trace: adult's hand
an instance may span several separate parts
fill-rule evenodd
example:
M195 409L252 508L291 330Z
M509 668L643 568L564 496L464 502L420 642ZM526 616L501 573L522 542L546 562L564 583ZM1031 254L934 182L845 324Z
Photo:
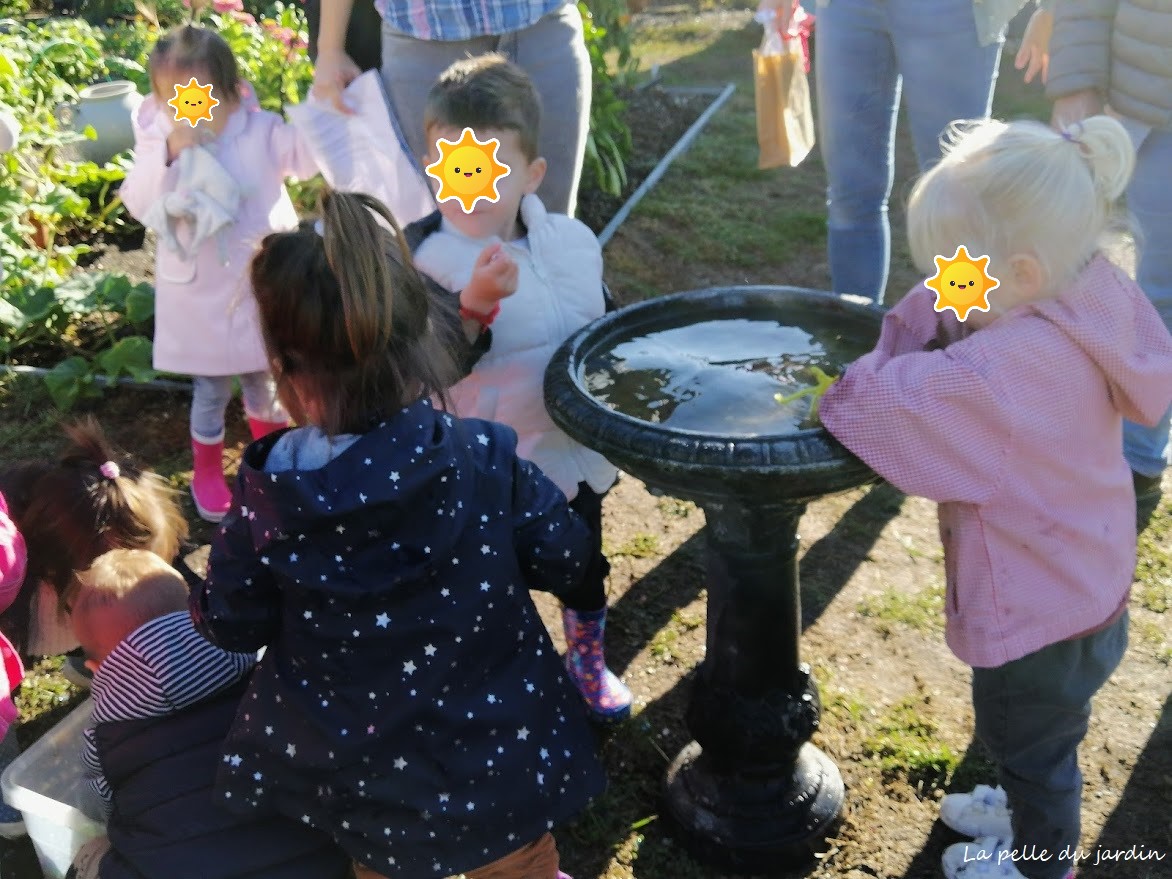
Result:
M341 112L352 115L355 111L343 101L343 90L357 77L361 74L361 70L344 50L331 50L321 49L315 65L312 93L316 98L329 101Z
M1053 12L1039 8L1031 17L1024 32L1021 45L1015 59L1015 66L1019 71L1025 66L1024 83L1030 83L1037 74L1041 73L1041 82L1046 83L1048 75L1049 45L1053 30L1054 20Z
M800 4L800 0L762 0L759 4L759 10L772 10L775 14L775 23L778 30L784 34L788 29L795 10Z
M1104 113L1104 99L1096 89L1085 89L1057 98L1054 103L1050 125L1058 130L1081 121L1087 117Z

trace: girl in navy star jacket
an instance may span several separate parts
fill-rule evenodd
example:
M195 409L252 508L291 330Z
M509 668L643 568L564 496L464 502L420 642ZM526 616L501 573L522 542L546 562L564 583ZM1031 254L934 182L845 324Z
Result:
M495 423L454 418L429 403L457 378L451 350L397 225L385 207L366 196L333 192L325 198L322 236L308 230L269 235L252 264L252 281L282 401L304 427L276 434L250 445L240 466L233 506L213 540L207 583L193 592L192 610L200 632L226 650L245 651L267 646L225 744L218 789L226 807L246 812L281 813L331 834L355 859L358 876L447 876L491 866L494 876L552 879L559 875L550 828L576 814L605 786L588 719L527 592L533 587L563 592L576 588L584 572L590 536L561 493L536 467L517 458L515 432ZM374 215L394 228L398 255L388 259L388 235Z

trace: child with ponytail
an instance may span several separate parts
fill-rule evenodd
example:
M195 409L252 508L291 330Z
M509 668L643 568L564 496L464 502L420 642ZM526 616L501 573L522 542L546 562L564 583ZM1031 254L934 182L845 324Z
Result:
M167 560L176 558L188 527L177 506L172 488L157 474L139 467L133 459L113 447L95 420L89 417L64 427L68 445L56 461L21 461L0 469L0 489L28 554L19 590L0 619L0 625L24 656L55 655L77 647L66 613L77 585L76 574L87 569L95 558L114 548L147 549Z
M831 433L901 491L937 500L946 571L946 642L971 667L976 733L998 767L1000 787L947 796L941 806L943 821L977 840L947 849L943 865L947 879L1062 879L1070 876L1079 839L1081 787L1076 750L1087 732L1092 698L1117 666L1127 646L1127 601L1136 563L1135 501L1131 472L1122 452L1123 418L1152 425L1172 403L1172 337L1142 290L1098 249L1114 203L1127 185L1135 157L1126 131L1112 118L1096 115L1061 133L1031 121L979 123L952 142L941 162L917 183L908 210L909 237L916 264L927 273L963 245L973 260L988 255L987 274L1001 283L988 292L988 309L958 313L925 284L916 288L886 315L877 349L850 365L820 403L820 418Z
M222 467L225 412L238 378L252 436L256 439L288 424L269 373L248 278L248 265L256 246L267 233L296 227L297 215L283 183L287 176L310 177L318 170L293 129L277 114L259 109L252 87L240 79L236 60L224 39L215 31L189 24L162 35L149 56L152 91L135 115L135 160L119 192L129 212L157 233L154 368L194 377L190 425L194 465L191 492L200 517L217 523L231 502ZM210 86L211 104L189 121L168 104L193 79L198 86Z
M469 879L554 879L560 875L551 827L577 814L604 785L589 722L527 591L534 587L564 594L576 588L587 567L590 535L556 486L516 453L517 435L502 424L457 418L432 406L460 376L450 337L455 325L415 268L401 230L385 206L367 196L336 192L324 196L321 227L269 235L252 263L251 281L281 400L301 425L249 445L239 468L234 505L213 537L207 580L192 592L192 614L204 636L227 651L265 650L226 742L217 788L224 806L245 815L283 814L331 835L354 860L359 878L468 875ZM477 274L498 271L487 262Z

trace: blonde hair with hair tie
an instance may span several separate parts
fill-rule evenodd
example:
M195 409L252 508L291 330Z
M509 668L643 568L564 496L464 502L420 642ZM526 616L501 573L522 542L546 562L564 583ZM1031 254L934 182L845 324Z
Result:
M943 158L916 183L908 205L908 236L913 259L920 271L931 274L936 254L951 254L962 243L971 254L990 255L990 274L1006 271L1009 258L1024 253L1036 257L1044 272L1047 289L1055 290L1071 281L1101 245L1104 235L1123 220L1112 212L1131 176L1135 158L1130 136L1118 121L1103 115L1088 118L1060 132L1032 119L1009 122L993 120L954 123L947 136Z

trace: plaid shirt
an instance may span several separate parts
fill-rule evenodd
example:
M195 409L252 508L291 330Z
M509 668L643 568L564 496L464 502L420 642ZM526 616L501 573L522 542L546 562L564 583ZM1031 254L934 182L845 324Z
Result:
M512 33L533 25L541 18L565 5L568 0L375 0L375 8L391 28L422 40L456 41Z

